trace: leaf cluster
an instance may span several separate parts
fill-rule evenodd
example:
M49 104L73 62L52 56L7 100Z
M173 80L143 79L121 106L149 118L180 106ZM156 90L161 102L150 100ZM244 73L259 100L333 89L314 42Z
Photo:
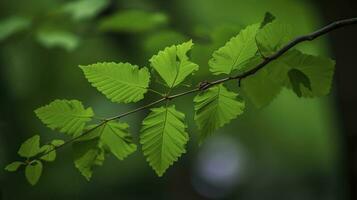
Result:
M64 144L72 143L75 166L88 181L92 176L94 168L103 164L107 156L111 154L119 160L123 160L138 149L130 131L129 124L122 122L121 118L132 113L151 107L150 112L142 122L139 140L142 152L150 166L154 169L158 176L162 176L172 164L178 160L186 151L186 145L189 141L190 135L187 131L186 115L169 100L195 92L199 92L193 99L194 119L198 128L199 143L201 143L218 129L229 123L243 113L248 100L258 107L266 106L284 87L290 89L299 97L317 97L328 94L331 85L335 62L327 58L305 54L295 49L290 50L255 73L240 80L241 86L237 89L227 86L224 81L204 87L203 81L197 89L186 92L172 95L173 92L198 70L199 66L190 59L189 53L194 43L190 40L181 44L170 46L160 51L149 60L150 67L141 67L128 63L103 62L80 67L89 83L112 102L119 103L134 103L144 99L146 92L155 92L163 97L159 100L124 114L102 120L97 123L90 123L95 115L92 108L85 108L79 100L56 100L47 105L35 110L36 115L47 126L52 129L68 135L73 138L65 143L54 140L49 144L39 147L39 135L34 136L23 143L19 151L20 156L27 159L23 162L13 162L5 168L9 171L15 171L24 164L26 177L32 185L38 181L42 171L42 161L53 161L56 156L56 149ZM255 68L262 61L275 53L290 41L293 36L290 26L278 21L271 14L267 14L263 22L248 26L213 53L212 57L208 62L210 72L214 75L223 75L231 77L235 77ZM157 79L165 85L165 91L158 92L151 88Z

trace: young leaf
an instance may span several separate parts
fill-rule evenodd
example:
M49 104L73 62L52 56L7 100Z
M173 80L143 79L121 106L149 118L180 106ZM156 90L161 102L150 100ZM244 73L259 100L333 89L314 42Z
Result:
M109 4L109 0L77 0L75 1L71 1L65 4L62 8L63 12L70 14L74 20L78 20L77 21L91 18L95 16Z
M70 32L62 30L55 30L43 28L44 29L42 29L38 31L36 36L39 43L43 45L44 47L49 48L59 47L64 49L68 51L73 51L79 44L80 38L78 37L74 34Z
M148 91L147 90L150 80L150 75L147 68L141 68L140 70L138 66L127 63L112 63L100 63L94 64L87 66L80 66L89 82L101 92L109 99L114 102L123 103L136 102L144 98L144 94Z
M129 125L125 123L113 122L107 122L102 129L101 140L103 147L109 149L110 152L114 155L120 160L122 160L130 154L136 151L137 147L136 146L132 141L132 137L131 136L128 132L127 130L129 126Z
M195 116L194 118L198 127L200 131L200 143L208 136L212 134L216 129L228 123L239 115L242 114L246 103L237 100L238 94L228 91L223 85L219 85L210 88L206 91L198 95L194 98L195 108Z
M22 31L26 29L30 26L31 22L29 19L22 17L17 16L13 16L0 21L0 41L4 40L14 34L18 32Z
M41 152L40 147L40 136L38 135L36 135L28 139L24 142L23 142L18 151L18 154L23 157L28 158L35 156L39 153Z
M257 47L255 39L256 34L261 24L254 24L247 27L243 30L236 36L232 38L222 47L217 50L213 53L213 57L209 61L210 70L214 75L223 74L229 74L235 70L239 69L250 59L255 55L257 51Z
M296 69L290 69L288 73L289 80L291 84L293 91L298 95L296 96L300 97L302 96L301 87L302 86L303 86L311 91L312 91L311 84L309 78L302 72Z
M104 152L102 148L100 147L99 142L99 137L97 137L93 139L77 141L73 143L74 161L76 167L86 179L87 180L89 181L92 175L94 166L99 166L103 164L104 160Z
M26 166L25 171L25 175L28 181L31 185L35 185L38 181L41 176L42 172L42 168L43 168L41 161L35 160L34 162Z
M113 15L107 17L101 20L99 25L99 29L103 31L127 32L131 33L142 32L152 30L158 27L167 23L168 19L166 15L162 13L152 13L144 11L138 10L130 10L126 11L122 11Z
M193 44L191 40L183 44L178 45L174 45L166 48L162 51L155 55L150 59L151 65L158 73L165 82L168 87L172 88L178 85L189 75L193 73L199 69L198 65L190 61L186 53L191 49Z
M43 146L42 146L40 151L43 153L45 153L45 155L41 156L40 159L42 159L42 160L50 162L55 160L56 158L56 151L54 150L55 146L51 145L45 145Z
M259 52L263 55L261 56L267 57L275 53L290 41L291 41L294 36L292 29L292 27L276 20L272 22L267 24L263 27L263 28L259 30L256 36L256 40L259 50Z
M173 164L181 155L186 152L185 146L189 138L188 134L185 132L186 126L184 123L184 114L176 110L174 106L169 107L153 108L148 116L144 119L143 124L141 131L140 142L143 145L142 148L144 155L152 168L154 169L158 176L162 176L169 166Z
M9 164L5 167L5 171L6 170L10 172L13 172L18 170L18 169L21 165L25 165L25 163L18 161L14 161L16 162L13 162Z
M47 105L42 107L35 110L35 112L38 118L51 129L57 129L61 132L66 133L70 135L76 136L76 135L80 134L84 127L86 122L90 121L94 114L91 108L85 109L80 101L76 100L56 100Z

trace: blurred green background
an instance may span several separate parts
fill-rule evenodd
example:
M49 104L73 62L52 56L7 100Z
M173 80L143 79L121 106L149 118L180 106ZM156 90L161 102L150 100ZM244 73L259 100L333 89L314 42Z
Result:
M200 65L200 71L187 84L196 85L201 80L211 80L215 77L209 75L207 63L213 51L224 44L244 26L261 21L266 11L273 13L277 18L293 25L297 34L307 33L326 24L321 5L324 1L292 0L172 0L151 1L147 0L30 0L26 1L12 0L1 0L0 6L0 168L18 158L16 153L19 146L25 139L35 134L40 134L43 142L56 138L68 138L48 129L35 117L33 110L55 99L79 99L87 106L92 106L96 114L103 117L111 116L134 108L159 97L154 95L148 96L142 103L126 105L111 103L87 82L78 66L103 61L128 62L142 66L148 66L148 59L159 50L169 45L193 39L195 45L191 54L192 60ZM55 163L47 163L39 183L32 188L26 181L22 172L10 173L0 170L0 198L5 200L16 199L203 199L277 200L284 199L325 199L347 199L345 169L341 161L343 145L335 92L327 97L316 99L300 99L285 89L271 104L259 111L249 104L245 114L220 130L199 148L197 142L197 131L193 119L192 95L175 100L178 108L186 113L191 140L188 145L188 151L166 173L162 178L157 177L145 160L140 150L123 161L119 161L109 156L102 167L95 169L92 180L88 183L73 166L71 147L61 149ZM314 42L302 44L297 47L308 53L334 57L327 36ZM137 136L141 121L148 113L142 112L123 119L131 125L130 131Z

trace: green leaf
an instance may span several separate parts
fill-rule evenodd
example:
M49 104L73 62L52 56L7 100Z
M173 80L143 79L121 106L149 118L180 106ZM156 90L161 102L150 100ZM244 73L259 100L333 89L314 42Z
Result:
M269 104L280 92L282 88L283 84L280 80L284 79L285 74L284 73L279 77L271 75L271 71L280 71L280 67L276 63L278 62L274 61L272 62L256 72L256 73L245 78L241 80L241 87L244 93L257 108L260 108Z
M217 50L213 53L213 57L209 61L210 70L214 75L223 74L229 74L236 70L240 70L243 65L257 53L257 47L255 39L256 34L259 28L260 24L254 24L247 27L243 30L236 36L232 38L222 47Z
M136 146L132 140L132 136L128 133L128 129L129 125L125 123L123 123L111 121L105 123L94 129L92 128L99 125L92 125L86 128L88 129L92 129L92 131L86 135L76 140L77 141L83 141L95 139L100 137L100 142L101 146L104 149L109 151L120 160L122 160L126 157L132 153L136 151Z
M114 102L123 103L136 102L143 99L149 85L150 79L150 75L146 67L139 69L138 66L127 63L115 63L111 62L109 63L100 63L94 64L87 66L80 66L89 82L109 99Z
M150 59L151 65L158 73L163 80L164 80L168 87L172 88L178 85L189 75L193 73L199 69L198 65L190 61L187 55L186 55L188 51L192 48L193 44L191 40L190 41L183 43L179 45L174 45L166 48L162 51L155 55Z
M9 164L5 167L5 171L6 170L10 172L13 172L18 170L18 169L21 165L25 165L25 163L18 161L14 161L16 162L13 162Z
M99 141L99 137L95 137L95 138L87 140L76 141L73 143L74 161L76 167L86 179L87 180L89 181L92 176L94 166L99 166L103 164L105 156L104 155L104 151L100 146Z
M109 0L78 0L74 1L71 1L67 3L63 6L62 11L71 15L73 19L77 21L82 20L89 19L96 16L97 15L109 4Z
M97 130L104 126L101 125L91 124L84 128L83 133L87 133L86 134L82 134L81 136L74 140L77 142L86 141L94 139L98 139L102 133L102 131L99 131Z
M45 153L45 155L41 156L40 160L41 159L50 162L55 160L56 158L56 150L54 150L55 148L64 144L65 142L63 140L59 140L55 139L57 140L52 140L50 144L45 145L40 148L41 153Z
M263 20L261 24L260 28L262 28L266 25L274 21L276 18L274 15L269 12L266 12Z
M51 143L53 146L57 147L63 145L65 142L62 140L54 139L56 140L52 140Z
M162 13L154 13L138 10L128 10L126 11L121 11L108 17L106 17L100 21L99 29L103 31L126 32L132 33L139 32L143 32L156 29L160 26L164 25L169 21L166 15Z
M309 78L302 72L296 69L291 69L290 71L289 69L288 76L293 90L297 95L299 97L303 96L302 95L301 89L300 86L303 86L311 91L312 91L311 86L311 84Z
M38 181L41 176L42 172L42 168L43 168L41 161L36 160L30 164L26 166L25 171L25 175L28 181L31 185L35 185Z
M41 30L37 32L36 37L38 42L47 48L52 48L59 47L64 49L68 51L73 51L79 44L79 37L78 37L74 34L73 33L62 30L42 29Z
M257 55L255 56L250 59L241 67L240 72L240 73L244 73L248 71L252 70L257 67L260 63L264 61L264 59L259 55Z
M40 147L40 136L38 135L36 135L28 139L24 142L22 144L18 152L19 155L23 157L28 158L35 156L39 153L41 152Z
M152 168L155 170L159 177L163 175L163 174L173 162L177 161L181 154L186 153L185 146L189 138L189 137L185 130L186 126L184 123L184 114L176 110L174 106L169 107L153 108L148 116L144 119L143 124L141 131L140 142L143 145L142 148L144 155Z
M56 158L56 151L54 150L55 146L51 145L45 145L41 147L40 151L43 153L45 153L45 155L41 156L40 159L42 159L42 160L50 162L55 160Z
M129 125L125 123L113 122L107 122L107 123L103 125L102 130L101 137L101 141L103 145L103 147L107 149L120 160L122 160L129 155L136 151L137 148L135 144L133 143L131 135L129 134L127 130L129 126Z
M263 28L259 30L256 36L256 40L259 50L260 53L265 57L271 56L273 54L279 50L294 38L294 33L293 35L292 27L286 24L282 23L277 20L273 21L273 22L266 24Z
M299 71L307 77L305 78L299 76L299 83L303 83L304 87L299 87L299 92L294 89L296 82L287 76L284 80L286 87L291 88L295 91L298 96L307 97L318 97L327 95L330 91L332 83L333 76L335 65L335 61L328 58L304 54L297 50L292 50L283 56L280 60L280 68L284 68L286 74L293 69L295 69ZM307 82L306 78L309 80Z
M38 118L51 129L58 129L60 132L75 136L79 135L85 126L86 122L90 121L94 114L91 108L85 109L80 101L76 100L56 100L47 105L42 107L35 110L35 112Z
M292 50L279 57L277 60L273 61L258 71L253 75L247 77L242 80L242 88L247 97L259 108L266 105L279 94L283 86L289 88L293 88L292 84L296 84L296 80L292 83L288 73L293 69L297 70L306 76L306 78L300 77L299 83L304 80L303 87L299 87L299 91L294 90L298 96L307 97L316 97L323 96L328 94L331 86L335 63L333 60L325 58L308 55L302 53L297 50ZM300 79L307 79L310 81Z
M29 19L22 17L17 16L14 16L10 17L0 21L0 41L7 39L9 37L14 34L24 30L28 28L31 24L31 22Z
M200 131L200 142L202 142L205 138L213 133L218 128L223 126L228 123L239 115L242 114L245 106L244 102L237 100L238 94L228 91L223 85L219 85L210 88L202 93L198 95L194 98L195 107L195 116L194 118L198 127Z

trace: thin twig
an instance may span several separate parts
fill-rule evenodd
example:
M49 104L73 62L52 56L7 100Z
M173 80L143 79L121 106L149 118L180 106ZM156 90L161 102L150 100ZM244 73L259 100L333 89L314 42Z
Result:
M150 103L143 106L127 112L121 114L107 119L104 121L110 121L114 120L119 119L126 116L140 111L146 109L162 102L166 100L167 98L165 97Z
M50 151L41 154L36 158L39 158L53 151L57 150L66 145L73 142L89 133L99 127L110 121L119 119L128 115L144 110L160 103L166 101L170 100L193 93L206 90L211 87L228 81L235 80L241 81L243 79L254 74L268 64L281 56L293 47L302 42L307 41L311 41L317 38L334 30L351 25L357 24L357 18L351 18L334 22L316 31L306 35L300 36L291 41L274 54L266 58L254 68L250 70L232 77L228 77L217 80L210 82L205 81L201 82L198 86L193 89L180 93L173 95L167 95L162 98L150 103L130 111L120 114L116 116L105 119L100 123L92 128L85 131L80 135L67 141L63 144L54 148Z

